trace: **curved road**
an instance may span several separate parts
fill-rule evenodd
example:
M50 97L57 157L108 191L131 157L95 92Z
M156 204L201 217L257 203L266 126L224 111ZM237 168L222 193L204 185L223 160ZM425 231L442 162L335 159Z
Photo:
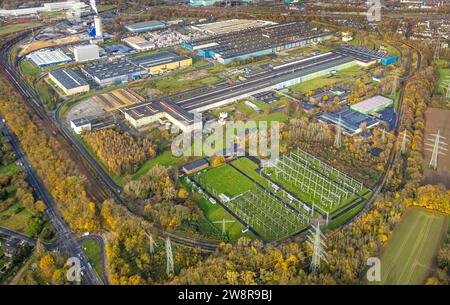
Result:
M87 176L90 185L94 186L98 193L93 192L90 194L100 202L107 199L111 198L115 199L118 203L124 204L124 200L120 195L121 189L89 153L60 118L61 105L56 109L54 117L51 118L43 107L35 91L22 79L22 75L18 71L17 62L13 62L11 58L10 52L13 46L28 36L31 32L26 30L24 33L4 45L0 51L0 64L5 72L7 78L23 97L25 101L29 104L46 126L51 128L54 133L62 136L62 140L66 142L68 148L74 150L81 158L80 162L82 162L81 166L88 171ZM167 232L163 231L158 233L162 237L168 236L170 233L172 242L184 246L194 248L201 248L210 251L218 248L218 243L206 241L201 241L190 237L180 236Z

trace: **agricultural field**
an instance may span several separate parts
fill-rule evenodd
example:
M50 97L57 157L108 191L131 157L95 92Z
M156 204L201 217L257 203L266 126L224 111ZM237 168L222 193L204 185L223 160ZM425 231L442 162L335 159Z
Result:
M437 85L437 91L442 94L445 94L445 91L444 86L446 82L450 81L450 68L447 60L442 59L442 60L437 61L438 70L439 76L439 81Z
M439 129L441 135L447 139L442 140L448 145L441 145L449 149L450 141L450 110L434 108L430 108L426 110L425 117L426 122L425 127L424 143L434 143L435 136L432 134L436 134ZM443 153L438 155L438 166L436 170L429 168L432 152L428 150L424 150L424 161L423 165L424 171L424 184L437 184L442 183L448 188L450 188L450 153L442 151Z
M448 217L423 210L422 209L412 208L407 212L402 221L397 227L381 255L381 282L378 284L407 284L414 285L423 284L427 277L432 271L434 267L434 260L440 245L447 230L448 222Z

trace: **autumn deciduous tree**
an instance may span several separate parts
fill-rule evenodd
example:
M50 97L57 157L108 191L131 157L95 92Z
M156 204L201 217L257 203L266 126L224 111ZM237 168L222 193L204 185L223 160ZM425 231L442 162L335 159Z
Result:
M156 156L156 147L149 138L136 138L127 133L122 133L113 129L102 129L85 134L84 138L94 151L100 158L105 165L115 174L131 174L135 172L138 166L148 159Z
M44 276L48 278L51 278L56 269L56 264L55 260L51 254L46 254L40 259L39 263L39 267L41 270Z
M212 156L209 161L212 167L217 167L222 165L225 164L225 160L224 156L218 155L214 156Z

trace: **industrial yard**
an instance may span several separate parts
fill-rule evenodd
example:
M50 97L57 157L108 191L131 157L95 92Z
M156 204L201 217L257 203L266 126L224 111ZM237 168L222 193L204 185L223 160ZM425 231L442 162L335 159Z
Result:
M177 300L214 303L214 293L208 298L212 286L200 293L178 288L180 284L269 285L265 287L239 288L238 300L252 303L259 292L267 291L274 300L279 298L275 285L297 285L350 284L448 284L448 216L450 212L448 157L449 66L448 1L386 1L380 7L357 1L238 0L126 1L80 0L57 2L0 1L0 284L81 285L119 284L124 285L167 284L168 289L178 290Z

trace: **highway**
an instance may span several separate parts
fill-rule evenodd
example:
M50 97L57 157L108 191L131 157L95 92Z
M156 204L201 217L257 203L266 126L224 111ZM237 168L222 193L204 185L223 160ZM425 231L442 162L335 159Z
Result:
M76 237L62 217L55 205L53 199L29 163L16 137L8 127L3 117L0 115L0 129L4 135L8 137L13 149L16 154L17 161L19 162L27 175L28 181L33 189L35 194L35 198L42 201L46 204L47 208L45 212L53 226L57 236L57 248L59 251L66 252L72 257L77 257L80 261L83 272L82 281L83 284L92 285L101 285L102 283L95 273L93 269L89 267L88 260L81 248L80 244Z

